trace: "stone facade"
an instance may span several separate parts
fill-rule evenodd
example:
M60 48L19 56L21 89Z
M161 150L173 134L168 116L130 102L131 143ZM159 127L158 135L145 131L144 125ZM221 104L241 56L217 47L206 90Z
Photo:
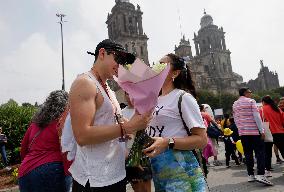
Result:
M109 13L106 22L108 30L108 34L109 38L123 45L129 52L133 52L138 57L144 60L145 63L149 64L148 55L147 43L148 39L147 35L143 31L142 20L142 16L143 12L141 10L139 5L137 5L137 8L127 0L115 0L115 5L112 9L110 15Z
M243 83L243 79L241 75L234 72L233 73L230 55L231 53L229 49L227 49L225 39L225 34L223 27L219 27L213 23L213 18L204 11L203 17L201 18L200 27L197 34L195 32L193 40L196 54L197 55L193 56L189 39L188 40L183 36L178 46L175 46L174 50L176 54L186 59L187 64L191 69L193 78L197 89L203 89L217 93L227 93L238 94L238 89L242 86L249 86L254 91L274 88L279 87L279 82L277 73L270 72L266 66L261 65L261 69L256 80L251 80L247 83ZM147 44L148 39L147 35L143 32L142 19L142 12L139 5L135 6L127 0L115 0L115 6L112 8L111 13L108 14L106 23L108 28L108 32L109 38L125 46L127 50L136 54L139 58L143 59L145 63L149 64ZM114 81L109 82L112 89L117 93L119 102L124 102L123 93Z
M143 31L142 20L142 16L143 12L141 10L139 5L135 6L127 0L115 0L115 6L112 8L111 13L108 14L106 24L107 24L108 32L109 39L113 40L119 43L125 47L128 51L133 53L147 64L149 64L147 43L148 39L147 35ZM125 102L124 97L124 93L119 87L117 83L113 80L111 81L107 81L112 90L115 91L119 102Z
M263 60L260 60L260 64L261 66L258 76L255 80L250 80L246 83L243 83L243 86L249 87L251 90L256 91L260 91L274 89L280 87L279 82L278 76L277 72L273 72L269 71L268 67L263 65Z
M186 41L184 36L181 40L179 45L175 47L175 53L180 56L185 58L188 64L192 71L193 78L194 78L197 89L205 89L214 92L214 93L225 92L236 94L240 84L243 80L241 76L233 72L231 62L230 55L231 53L226 47L224 32L222 27L218 28L218 26L214 25L212 17L204 12L204 15L201 19L200 28L198 34L194 33L194 38L195 50L196 54L193 58L189 40Z

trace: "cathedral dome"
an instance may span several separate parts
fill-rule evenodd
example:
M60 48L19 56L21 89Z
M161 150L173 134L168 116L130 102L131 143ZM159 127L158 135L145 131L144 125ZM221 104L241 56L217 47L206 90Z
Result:
M212 19L211 15L207 14L204 10L204 14L202 18L201 19L201 23L200 21L201 28L203 28L210 25L213 25L213 17Z

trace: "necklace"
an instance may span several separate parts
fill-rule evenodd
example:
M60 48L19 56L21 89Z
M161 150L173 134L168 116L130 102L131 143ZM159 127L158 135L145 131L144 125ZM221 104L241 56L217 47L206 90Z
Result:
M109 99L111 103L114 108L115 112L114 110L114 115L117 122L120 126L121 130L121 137L119 139L120 142L125 142L126 139L125 139L122 126L123 120L123 119L122 115L117 113L117 108L110 96L108 91L108 87L106 83L103 82L99 74L94 68L95 67L92 67L91 72L95 73L93 74L97 79L100 84L103 88Z
M100 84L103 88L110 100L112 101L109 94L107 84L103 82L97 70L93 68L92 67L91 72L93 72L95 77L97 77L97 81L98 80Z

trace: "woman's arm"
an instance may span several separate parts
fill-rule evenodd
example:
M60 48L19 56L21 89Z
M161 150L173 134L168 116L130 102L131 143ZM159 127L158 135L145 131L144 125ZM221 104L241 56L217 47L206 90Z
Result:
M207 143L207 139L206 130L203 128L192 128L191 131L192 135L182 138L173 138L175 142L174 147L174 149L181 150L186 150L201 149L205 147ZM144 154L145 152L148 157L154 157L168 149L169 142L169 138L161 137L154 137L155 142L149 147L144 150Z
M199 148L204 148L207 143L207 136L205 127L197 102L191 95L187 94L185 94L182 101L181 106L182 116L187 127L190 128L191 135L190 136L186 136L183 138L175 138L173 135L173 138L175 142L174 149L181 150L191 150ZM158 137L154 137L155 142L149 147L144 150L144 151L149 157L153 157L161 153L167 149L168 147L169 142L169 138Z

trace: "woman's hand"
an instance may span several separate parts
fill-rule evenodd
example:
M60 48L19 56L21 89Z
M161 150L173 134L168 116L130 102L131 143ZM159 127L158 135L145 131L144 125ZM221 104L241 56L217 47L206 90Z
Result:
M149 158L155 157L166 150L168 148L168 144L169 140L168 138L158 137L153 137L154 141L155 140L153 144L149 147L143 150L143 152L147 155L145 156L151 157Z

